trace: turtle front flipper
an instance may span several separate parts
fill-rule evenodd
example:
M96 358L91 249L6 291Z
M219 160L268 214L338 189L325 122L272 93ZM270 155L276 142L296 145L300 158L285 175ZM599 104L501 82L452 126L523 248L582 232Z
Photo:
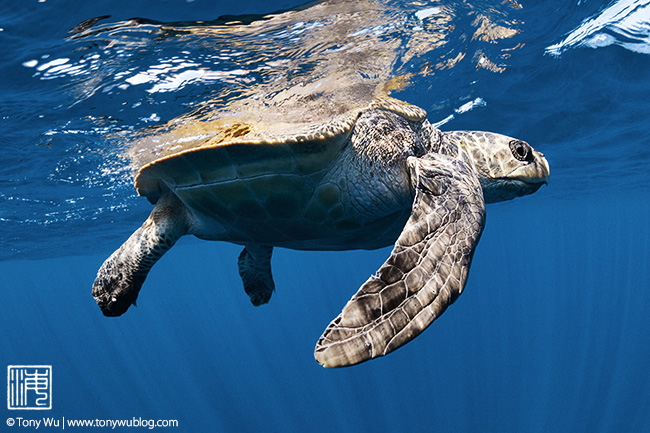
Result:
M411 215L398 239L390 256L374 276L369 278L347 304L340 315L331 322L316 345L315 359L327 368L353 365L389 353L416 337L453 303L465 286L473 253L481 235L485 219L485 207L481 188L478 179L470 167L463 162L444 155L430 154L422 158L408 157L408 166L415 195Z
M271 271L271 265L270 263L273 247L254 244L245 246L238 259L238 266L240 275L244 286L245 292L249 295L251 302L254 306L258 306L268 303L271 297L275 287Z
M133 233L124 244L105 261L99 270L92 289L92 294L105 316L118 316L123 314L136 300L141 287L150 269L175 243L182 236L187 233L188 227L185 207L176 196L169 192L162 195L149 217L138 230Z

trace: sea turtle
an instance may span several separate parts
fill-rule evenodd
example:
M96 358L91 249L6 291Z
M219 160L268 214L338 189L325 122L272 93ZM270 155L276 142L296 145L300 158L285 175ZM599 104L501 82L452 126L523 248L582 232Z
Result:
M245 246L237 262L245 291L255 306L268 302L274 290L270 261L273 247L312 250L374 249L394 244L390 257L361 287L321 336L315 350L315 359L326 367L347 366L386 354L416 337L454 302L465 286L472 256L485 223L485 202L503 201L534 192L549 180L549 166L543 155L525 142L495 133L462 131L442 132L427 122L425 110L389 97L377 97L364 107L353 108L320 121L288 123L273 130L270 125L228 123L218 138L197 147L171 152L140 168L135 181L136 190L155 206L150 216L100 268L91 293L106 316L121 316L134 302L151 267L182 236L190 233L202 239L226 241Z

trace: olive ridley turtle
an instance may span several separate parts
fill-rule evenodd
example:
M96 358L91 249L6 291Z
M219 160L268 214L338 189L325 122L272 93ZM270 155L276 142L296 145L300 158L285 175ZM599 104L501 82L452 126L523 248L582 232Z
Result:
M320 120L270 125L240 122L224 124L217 137L195 148L172 150L140 168L135 181L137 192L156 205L149 217L100 268L91 293L106 316L121 316L134 302L151 267L183 235L192 234L202 239L225 241L244 246L237 262L245 290L254 305L267 303L275 289L270 264L273 247L307 250L375 249L395 244L388 260L360 288L320 337L315 350L315 359L326 367L350 366L389 353L419 335L456 300L465 286L472 257L485 223L485 203L507 200L537 191L549 178L549 165L542 154L523 141L495 133L467 131L441 132L427 121L425 110L390 97L377 97L363 107L346 107Z

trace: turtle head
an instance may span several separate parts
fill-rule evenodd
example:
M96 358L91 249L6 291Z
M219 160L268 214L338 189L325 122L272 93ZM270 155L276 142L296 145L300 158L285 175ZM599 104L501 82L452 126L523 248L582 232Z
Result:
M509 200L517 197L534 193L544 184L548 183L550 172L549 166L543 154L535 150L526 142L496 133L467 131L454 131L443 133L440 151L456 157L462 157L474 168L483 190L484 198L487 203Z

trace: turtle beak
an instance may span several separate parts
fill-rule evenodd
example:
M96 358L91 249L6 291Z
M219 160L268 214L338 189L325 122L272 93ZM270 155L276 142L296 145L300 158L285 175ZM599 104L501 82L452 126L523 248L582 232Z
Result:
M548 185L550 178L550 167L544 155L540 152L536 152L537 154L537 158L541 166L541 171L543 174L543 184Z
M519 167L509 174L507 177L512 180L517 180L528 184L541 186L543 184L548 185L550 177L550 168L546 159L542 153L534 150L534 159L529 163Z

